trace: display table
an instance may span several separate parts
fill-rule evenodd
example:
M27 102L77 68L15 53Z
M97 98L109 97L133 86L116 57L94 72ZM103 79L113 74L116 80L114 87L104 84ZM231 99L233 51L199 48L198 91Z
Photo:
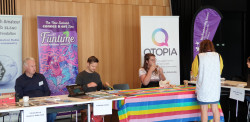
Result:
M227 81L222 81L221 84L221 96L225 96L228 97L229 100L230 98L229 99L230 93L231 88L235 88L244 90L245 92L245 96L250 96L250 88L243 88L247 86L247 82L236 81L226 80ZM236 100L236 106L234 107L235 106L231 107L230 108L231 104L230 106L230 102L227 101L226 103L227 103L225 107L223 108L228 109L228 118L226 119L230 120L231 119L230 116L231 118L230 112L232 108L236 108L235 111L236 116L235 114L236 119L238 116L238 102L240 101ZM188 81L188 83L192 85L196 85L196 81Z
M246 96L250 96L250 88L244 88L247 86L247 82L236 81L226 80L227 81L223 81L222 80L221 85L222 90L221 88L221 94L230 94L230 89L232 88L236 88L245 90L246 93L245 94ZM196 85L196 81L188 81L188 84L192 85Z
M73 105L79 105L87 104L88 106L88 122L90 122L90 104L91 104L97 101L110 100L114 101L117 100L121 100L125 99L122 97L116 96L118 97L107 97L106 95L106 98L90 98L85 96L76 98L72 97L68 97L67 95L61 95L57 96L52 96L42 97L30 98L29 102L29 106L25 107L24 106L22 101L20 102L13 103L7 104L1 104L0 107L0 112L20 111L21 111L22 121L24 121L23 111L24 111L37 107L43 107L48 108L57 107L63 107L67 106L70 107ZM56 113L57 112L59 111L56 111L56 108L54 108ZM76 109L79 109L77 106ZM63 109L61 108L60 108L58 109ZM72 106L74 107L76 106ZM77 119L76 120L77 122Z
M250 88L243 88L248 85L247 84L246 82L237 81L225 80L227 81L222 81L221 83L221 87L224 88L230 88L235 87L242 88L248 90L250 90ZM196 85L196 81L188 81L189 84Z
M7 112L12 111L23 110L28 109L32 107L43 106L48 108L52 107L56 107L72 105L85 104L92 103L92 101L87 99L81 99L69 97L66 95L61 95L57 96L50 96L44 97L30 98L29 102L29 106L25 107L24 108L23 103L22 101L14 103L6 104L2 104L0 108L0 112Z
M179 86L179 87L164 89L166 88L149 88L141 89L123 90L118 93L124 94L128 94L127 95L124 100L115 102L114 107L119 110L118 113L120 122L131 122L138 121L136 122L153 121L172 121L170 122L177 121L201 121L200 107L197 103L197 100L195 94L195 87L189 87ZM224 121L223 113L220 104L218 105L221 117L220 116L221 121ZM209 106L209 120L213 119L211 109Z

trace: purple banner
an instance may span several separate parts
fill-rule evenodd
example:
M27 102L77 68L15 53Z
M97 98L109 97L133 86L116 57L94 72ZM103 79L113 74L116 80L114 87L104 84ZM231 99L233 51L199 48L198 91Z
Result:
M77 17L59 17L41 16L37 16L38 33L38 37L39 59L39 69L40 73L44 75L47 81L52 94L53 95L59 95L68 94L66 87L67 85L75 83L75 79L78 73L78 65L77 42Z
M200 42L206 39L210 40L212 41L214 37L216 31L221 20L221 16L220 15L216 10L209 8L204 8L206 9L202 9L197 15L194 21L193 39L193 60L195 57L199 52L199 50Z

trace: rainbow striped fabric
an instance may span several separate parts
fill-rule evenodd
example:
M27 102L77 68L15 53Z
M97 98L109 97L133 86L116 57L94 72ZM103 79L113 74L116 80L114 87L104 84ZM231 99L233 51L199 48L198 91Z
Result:
M118 113L120 122L150 122L154 121L161 122L169 121L173 122L194 121L201 121L200 107L197 103L197 100L195 94L195 87L191 87L177 86L180 88L170 88L166 89L157 87L157 88L134 89L120 91L120 93L124 93L129 94L134 96L129 97L125 97L125 100L115 102L113 108L119 109ZM221 121L224 122L224 116L220 104L218 105L221 117L220 118ZM210 106L209 107L209 120L213 119L213 118Z

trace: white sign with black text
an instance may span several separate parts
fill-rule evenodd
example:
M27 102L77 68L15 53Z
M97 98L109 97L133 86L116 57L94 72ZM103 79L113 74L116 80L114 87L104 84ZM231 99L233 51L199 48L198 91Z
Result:
M238 100L244 102L245 94L245 90L241 88L232 87L230 90L230 98L233 99Z
M46 107L30 107L24 110L24 121L27 122L46 122L47 120Z
M94 103L93 112L94 115L108 115L112 114L112 100L103 100L99 101L95 101Z
M157 60L155 64L159 66L163 69L163 73L165 76L167 81L168 80L169 80L171 84L180 85L180 63L179 40L179 17L177 16L141 16L141 66L142 66L144 62L144 55L148 53L151 53L155 55Z
M16 79L22 74L22 15L0 15L0 93L8 93L15 92L14 86L15 86Z

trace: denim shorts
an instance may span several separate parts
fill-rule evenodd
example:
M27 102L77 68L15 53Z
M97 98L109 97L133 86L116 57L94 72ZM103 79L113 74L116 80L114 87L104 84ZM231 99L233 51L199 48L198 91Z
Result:
M219 102L220 101L210 102L202 102L197 100L197 103L200 105L213 104L218 104Z

